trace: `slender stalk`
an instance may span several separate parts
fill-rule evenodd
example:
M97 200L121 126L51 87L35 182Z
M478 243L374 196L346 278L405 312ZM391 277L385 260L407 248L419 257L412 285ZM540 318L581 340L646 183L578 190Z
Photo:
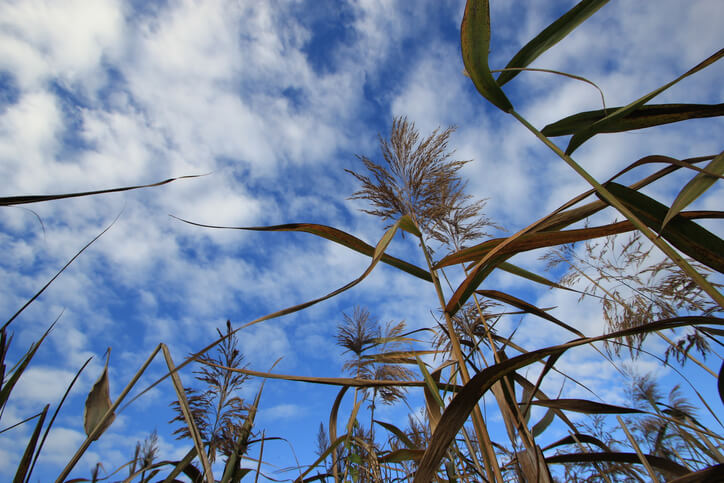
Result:
M522 124L552 150L594 188L608 204L614 207L654 244L662 250L666 255L692 278L720 307L724 308L724 296L718 291L713 286L664 240L643 223L614 196L582 167L566 154L557 146L519 114L514 109L509 112Z
M420 244L428 266L439 301L445 317L446 325L452 345L453 355L458 363L459 368L463 384L467 384L470 378L455 330L450 316L446 310L446 305L444 295L436 271L435 271L426 246L421 235L420 238ZM484 463L488 476L493 475L498 483L503 483L503 478L495 454L494 449L479 407L476 403L473 412L473 423L476 434L481 444L481 448L485 454Z

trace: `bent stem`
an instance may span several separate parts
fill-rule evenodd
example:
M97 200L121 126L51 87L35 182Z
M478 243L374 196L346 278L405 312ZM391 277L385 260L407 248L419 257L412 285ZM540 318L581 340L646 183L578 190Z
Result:
M693 279L720 307L724 309L724 296L718 291L696 270L665 241L643 223L612 194L582 167L519 114L514 109L509 112L522 124L552 150L592 186L605 201L615 208L625 217L645 236Z

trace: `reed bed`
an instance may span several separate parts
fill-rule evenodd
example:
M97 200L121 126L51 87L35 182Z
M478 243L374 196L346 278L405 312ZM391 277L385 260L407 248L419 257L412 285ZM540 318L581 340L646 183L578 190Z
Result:
M723 177L724 153L701 153L698 157L680 160L657 153L632 162L605 182L593 177L574 156L578 148L597 134L623 132L723 114L722 105L651 104L659 93L721 59L724 49L715 53L675 79L625 105L578 113L537 129L517 111L503 88L518 75L528 75L528 65L605 5L607 0L583 0L529 41L503 69L491 70L489 63L491 25L488 1L468 0L461 26L461 46L466 73L484 100L509 115L592 187L509 237L491 238L489 233L499 227L483 214L485 204L468 196L461 168L468 162L453 159L448 143L452 128L438 130L423 138L408 118L394 118L389 137L380 136L381 160L360 155L360 169L349 171L361 185L352 198L368 202L367 214L379 218L383 236L373 245L334 227L305 223L260 227L219 227L183 220L200 228L308 233L370 257L365 272L331 293L218 332L218 339L180 362L173 361L167 346L161 342L114 402L109 396L107 367L89 392L83 423L87 436L56 481L101 481L98 470L87 479L67 479L84 453L109 428L121 404L130 404L156 385L173 386L179 436L189 439L189 453L179 461L159 460L157 441L152 433L123 467L125 481L176 481L180 474L195 482L257 481L263 474L264 443L271 438L253 427L264 385L251 403L240 399L234 393L249 377L339 386L326 427L323 423L317 436L319 459L303 463L294 481L495 481L660 481L693 482L716 481L724 475L720 405L724 400L723 369L710 368L721 346L724 300L715 276L724 272L724 241L696 221L722 217L722 211L686 211L688 206ZM437 317L425 330L409 331L401 321L381 326L363 306L343 316L335 341L347 351L346 377L304 377L246 368L235 342L240 330L303 309L338 295L361 283L381 262L429 283L430 308ZM571 349L590 346L615 367L622 352L635 357L647 337L661 337L668 346L664 353L652 355L673 368L687 363L703 366L712 377L696 385L717 386L721 401L688 401L677 387L666 395L650 377L631 374L631 407L596 400L564 398L542 392L543 382L553 374L567 376L556 364ZM531 283L599 299L608 331L587 337L577 327L518 295L480 286L499 270ZM569 341L546 347L522 347L513 334L498 330L500 319L523 313L570 333ZM10 369L4 363L10 341L9 327L18 315L45 290L55 277L5 323L0 331L1 409L51 329ZM29 481L61 403L50 416L48 405L22 423L35 426L15 475L15 482ZM425 409L404 427L374 418L377 404L402 404L410 390L424 395ZM642 188L682 170L691 175L668 206L642 193ZM509 262L514 255L545 248L548 263L566 272L560 281ZM416 241L425 263L424 267L386 254L398 231ZM152 360L162 355L169 372L130 400L125 400ZM97 192L0 199L3 206L101 194ZM481 399L489 393L506 430L502 435L490 431L491 410L481 411ZM180 382L179 370L193 364L204 391L192 391ZM580 226L601 210L617 211L622 221L596 226ZM626 185L617 182L623 174L632 175L653 164L658 170ZM568 435L542 447L539 442L552 427L564 428ZM462 282L446 291L450 273L462 274ZM698 422L697 410L719 424L712 427ZM350 414L339 414L344 398L353 400ZM584 423L571 421L571 412L591 415ZM571 135L565 150L550 139ZM533 407L545 408L542 419L531 419ZM536 380L525 377L525 368L538 368ZM370 419L362 418L360 409L366 402ZM572 249L572 243L585 244L584 251ZM250 456L251 447L259 448L257 459ZM557 73L588 82L571 73Z

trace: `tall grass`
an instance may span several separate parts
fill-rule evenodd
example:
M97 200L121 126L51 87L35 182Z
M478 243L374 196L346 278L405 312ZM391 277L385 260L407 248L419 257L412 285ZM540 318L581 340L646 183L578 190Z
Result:
M674 367L687 361L706 367L713 377L698 384L716 385L724 403L722 371L714 372L701 360L721 345L724 299L710 275L724 272L724 241L695 221L704 218L722 218L723 211L685 211L687 206L724 175L724 153L705 153L682 161L659 154L632 161L628 167L605 182L594 178L572 155L584 142L601 133L622 132L722 114L722 105L649 104L659 93L721 59L721 50L675 79L624 106L579 113L537 129L517 111L502 86L525 73L529 64L606 4L606 0L583 0L536 36L494 77L489 62L491 24L487 0L468 0L461 26L461 46L466 72L482 97L528 130L592 188L510 236L490 239L487 230L497 226L482 213L484 205L466 194L461 168L467 162L453 159L447 144L452 127L421 138L413 123L405 118L394 119L389 139L381 138L382 161L361 155L362 170L350 172L362 185L352 197L370 202L366 213L379 218L386 231L375 246L333 227L306 223L261 227L201 227L265 231L303 231L371 257L365 273L325 296L276 312L219 333L219 338L176 365L162 342L114 402L107 397L107 378L101 377L89 394L85 424L87 438L57 479L64 482L82 455L112 422L115 412L155 356L162 352L169 372L150 387L172 380L181 434L192 440L188 454L180 461L160 461L151 437L128 462L131 479L173 481L182 472L193 481L239 481L245 477L259 479L266 436L254 432L254 417L261 401L261 389L252 404L234 397L233 392L248 376L339 386L326 429L322 426L318 435L319 459L304 466L295 481L553 481L561 477L573 481L715 481L724 471L723 439L716 401L707 401L699 392L696 404L684 399L677 387L665 396L651 378L632 374L631 408L600 401L555 397L540 389L553 373L569 378L558 361L570 348L591 347L617 369L620 348L638 355L645 337L656 334L669 345L663 353L651 355ZM430 307L439 316L423 331L407 334L398 322L381 331L362 307L340 325L337 342L349 351L348 377L306 377L245 369L233 342L240 329L306 308L344 292L362 282L380 261L429 283ZM600 299L608 332L586 337L572 321L562 320L515 294L479 287L499 269L552 290L575 290L573 282L586 281L580 296ZM527 314L570 333L570 341L548 347L525 347L497 324L512 313ZM375 419L375 402L399 403L410 390L423 392L425 412L411 416L408 428ZM43 445L42 429L50 430L47 406L22 424L36 424L14 481L29 481ZM7 372L4 362L10 340L7 329L17 313L1 329L2 383L0 409L4 405L47 333ZM564 280L553 280L508 262L514 255L542 248L549 249L548 261L566 267ZM669 206L643 194L640 189L679 170L690 171L692 176ZM420 267L385 253L399 229L415 239L426 265ZM200 379L210 387L205 393L190 393L180 381L179 369L197 363ZM489 392L495 402L495 415L503 420L507 442L490 433L490 414L481 411L481 399ZM613 224L567 229L603 210L616 210L624 220ZM615 180L651 163L664 166L626 187ZM569 434L541 448L540 440L553 427L564 427ZM3 205L68 197L64 196L0 199ZM707 412L720 426L710 428L698 422L697 411ZM446 292L450 271L456 271L464 280ZM212 473L212 464L221 454L224 469L220 479ZM352 393L352 412L340 415L343 398ZM561 149L551 138L571 134L567 148ZM586 423L573 423L569 412L591 415ZM254 443L260 447L259 459L253 462L247 448ZM541 370L533 381L522 370L533 366ZM530 418L534 406L546 409L540 420ZM359 417L363 402L369 403L369 421ZM569 247L577 241L587 243L584 254ZM423 362L434 354L437 367ZM597 342L606 342L608 350L598 350ZM665 334L676 329L675 341ZM641 240L648 239L656 255Z

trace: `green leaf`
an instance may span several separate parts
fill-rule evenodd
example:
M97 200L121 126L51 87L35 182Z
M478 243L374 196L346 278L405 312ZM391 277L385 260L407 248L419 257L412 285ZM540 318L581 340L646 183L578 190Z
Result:
M42 343L50 332L55 323L53 323L46 331L38 342L32 344L28 351L22 356L20 361L17 365L15 370L10 377L2 382L2 388L0 391L0 411L5 407L12 391L20 377L23 373L36 353ZM5 332L3 328L2 333L5 338Z
M657 105L644 105L625 116L607 124L598 132L605 133L621 132L652 127L697 118L715 117L724 115L724 104L709 105L705 104L661 104ZM585 128L605 118L608 114L624 108L622 107L615 107L606 109L582 112L562 119L544 127L541 132L548 137L568 135Z
M416 356L416 360L424 379L427 391L429 391L433 398L440 408L444 408L445 406L443 401L440 395L438 390L437 383L432 377L428 371L425 365L420 358Z
M46 404L46 405L41 413L38 421L19 464L13 481L15 483L22 483L25 481L38 441L47 412L50 406Z
M541 435L550 425L554 421L554 417L555 413L553 409L548 409L541 420L536 423L531 430L531 434L535 438Z
M690 181L684 186L671 206L662 223L662 228L665 227L672 217L678 214L686 207L713 185L724 172L724 151L717 156L706 166L705 170L717 176L714 176L700 172Z
M583 0L570 10L555 21L524 46L510 61L505 68L521 68L527 66L543 53L561 40L609 1L607 0ZM517 75L520 71L503 71L497 79L497 85L502 86Z
M672 217L664 229L660 228L669 209L664 205L653 199L639 192L614 182L609 182L604 186L643 222L678 249L690 257L720 272L724 272L724 241L704 228L679 214Z
M491 74L488 62L491 29L490 24L489 0L467 0L461 27L461 47L464 66L476 88L485 98L497 107L505 112L513 111L513 106Z
M374 422L383 427L396 436L406 447L410 449L414 449L415 445L411 442L408 436L401 430L392 424L376 420Z
M594 123L575 132L570 141L566 150L566 154L570 155L574 150L586 141L598 133L606 131L609 127L630 114L670 87L687 77L697 72L714 63L724 56L724 50L723 48L688 71L672 81L629 104L616 110Z

